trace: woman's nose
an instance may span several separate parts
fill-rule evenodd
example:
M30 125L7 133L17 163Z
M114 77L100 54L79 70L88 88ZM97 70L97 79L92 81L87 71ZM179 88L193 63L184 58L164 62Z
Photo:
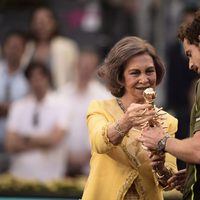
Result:
M140 80L139 82L143 84L148 82L149 80L147 76L145 75L141 75Z

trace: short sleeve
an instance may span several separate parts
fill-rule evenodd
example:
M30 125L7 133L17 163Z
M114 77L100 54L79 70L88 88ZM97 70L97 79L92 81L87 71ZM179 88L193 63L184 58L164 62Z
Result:
M195 115L193 121L194 119L194 133L199 130L200 130L200 85L198 80L196 88L196 99L193 109L195 109Z

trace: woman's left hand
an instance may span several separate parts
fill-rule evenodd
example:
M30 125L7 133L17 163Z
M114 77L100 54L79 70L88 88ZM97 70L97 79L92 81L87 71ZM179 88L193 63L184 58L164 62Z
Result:
M165 159L165 155L163 152L162 154L155 151L151 151L149 155L150 161L151 159L151 164L152 168L156 173L161 174L162 174L164 167Z

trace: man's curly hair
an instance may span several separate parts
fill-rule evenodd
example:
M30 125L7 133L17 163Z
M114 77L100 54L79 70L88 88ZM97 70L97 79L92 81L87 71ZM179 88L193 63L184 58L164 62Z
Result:
M193 45L199 46L200 42L199 36L200 34L200 10L199 10L195 13L193 21L190 23L183 23L180 27L178 31L178 37L181 41L185 41L183 40L186 39L191 43L189 44L195 44Z

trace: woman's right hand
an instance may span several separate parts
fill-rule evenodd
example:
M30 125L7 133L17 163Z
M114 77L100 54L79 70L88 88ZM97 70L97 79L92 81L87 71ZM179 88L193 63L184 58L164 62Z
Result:
M137 129L141 129L142 128L144 124L153 119L156 115L156 111L152 109L152 105L150 104L140 104L132 103L127 109L127 110L124 116L125 120L124 121L130 124L131 124L131 126Z
M115 145L120 144L123 138L119 132L124 133L122 134L126 135L130 129L134 127L136 129L141 130L142 128L145 124L147 122L155 117L156 113L154 110L151 110L152 106L153 105L147 104L140 104L132 103L127 109L123 116L115 123L109 126L108 131L108 137L110 142ZM118 127L118 131L117 132L116 127Z

